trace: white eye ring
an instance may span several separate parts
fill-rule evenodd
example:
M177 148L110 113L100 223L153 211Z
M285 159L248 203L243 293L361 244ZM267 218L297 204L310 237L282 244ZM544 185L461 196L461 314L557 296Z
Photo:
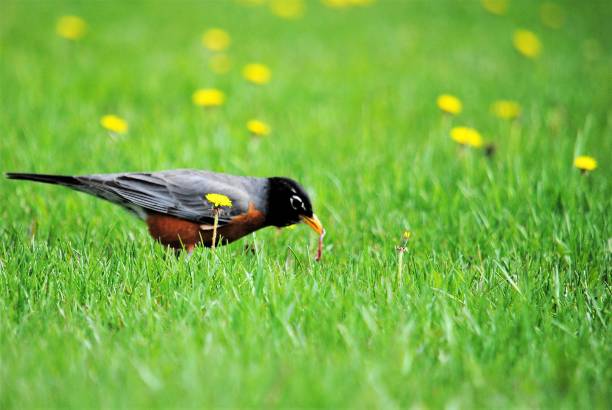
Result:
M299 208L304 209L304 205L303 202L299 196L293 195L290 199L291 207L292 205L293 209L298 210Z

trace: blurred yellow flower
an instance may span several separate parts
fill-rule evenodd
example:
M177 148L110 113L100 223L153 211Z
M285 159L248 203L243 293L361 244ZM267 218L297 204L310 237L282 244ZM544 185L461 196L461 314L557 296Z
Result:
M216 193L209 193L205 195L205 197L208 202L212 203L214 207L218 207L223 206L230 207L232 206L232 202L230 198L225 195Z
M128 130L128 125L126 121L120 117L115 115L110 114L108 115L104 115L100 120L100 124L106 129L112 132L120 134L125 134Z
M255 84L263 85L269 82L271 78L271 71L266 65L258 63L250 63L245 66L243 70L243 76L249 81Z
M296 19L300 18L304 15L305 11L305 4L304 0L271 0L269 6L272 13L277 16L286 19Z
M593 157L587 156L579 156L575 158L574 162L574 166L579 169L586 172L587 171L591 171L597 168L597 162Z
M412 232L409 230L405 230L402 236L405 241L409 241L412 236Z
M252 119L247 122L247 128L251 133L252 134L256 136L266 136L270 134L270 128L268 124L262 121L256 119Z
M547 26L552 28L557 29L562 27L565 21L565 15L563 10L558 4L551 2L546 2L541 5L540 10L540 16L543 23Z
M539 56L541 52L542 46L540 41L537 35L529 30L519 29L514 32L513 41L515 48L523 55L529 58L535 58Z
M86 34L87 28L87 24L84 19L80 17L71 15L67 15L59 18L56 25L56 33L61 37L71 40L77 40L81 38Z
M231 60L227 55L223 54L216 54L212 55L209 61L209 66L211 70L215 73L220 74L224 74L228 72L231 68Z
M499 118L509 120L517 118L521 113L521 106L517 102L509 100L498 100L493 103L491 107L492 113Z
M231 38L227 32L221 29L217 28L211 28L204 33L202 37L202 44L208 49L215 52L222 51L228 48L231 42Z
M482 6L489 12L493 14L500 15L505 15L508 9L508 0L481 0Z
M462 104L460 100L456 97L452 95L446 94L442 94L437 99L437 104L440 110L447 113L454 115L459 114L462 110Z
M336 9L345 8L351 6L351 0L321 0L322 3L326 6L330 8L338 8Z
M193 94L192 99L194 104L199 106L208 107L214 107L223 105L225 101L225 96L223 92L217 89L199 89Z
M481 136L479 132L473 128L462 126L457 127L453 127L450 133L453 140L461 145L465 145L470 146L475 148L479 148L483 145L483 141Z

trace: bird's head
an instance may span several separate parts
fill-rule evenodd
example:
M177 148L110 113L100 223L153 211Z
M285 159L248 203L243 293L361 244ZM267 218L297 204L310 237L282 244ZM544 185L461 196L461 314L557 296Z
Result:
M303 222L308 225L320 235L324 232L322 224L313 212L311 201L304 189L295 181L291 179L282 177L273 177L269 179L268 200L268 211L267 220L269 224L278 227L283 227Z

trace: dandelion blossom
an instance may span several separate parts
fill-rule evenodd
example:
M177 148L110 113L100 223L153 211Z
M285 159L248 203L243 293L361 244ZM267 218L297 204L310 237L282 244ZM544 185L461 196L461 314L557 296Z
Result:
M597 162L593 157L587 156L579 156L575 158L574 162L574 166L584 172L592 171L597 168Z
M500 15L505 15L508 9L508 0L481 0L482 6L489 12L493 14Z
M216 54L210 57L209 66L212 71L217 74L224 74L228 72L231 68L232 64L230 59L227 55L223 54Z
M115 115L110 114L108 115L104 115L100 120L100 124L106 129L114 133L121 134L125 134L128 130L128 124L125 120L120 117Z
M69 40L77 40L81 38L86 34L87 28L87 23L81 17L70 15L59 17L56 26L56 32L59 36Z
M243 70L243 75L245 79L252 83L260 85L265 84L269 82L271 78L271 72L269 68L265 65L260 63L250 63L245 66Z
M231 38L229 34L225 31L221 29L217 28L211 28L204 33L202 37L202 44L208 49L215 52L222 51L228 48L231 42Z
M257 136L265 136L269 135L270 131L270 128L268 124L262 121L256 119L252 119L247 122L247 128L251 133L252 135Z
M351 5L351 0L321 0L324 5L330 8L334 8L338 9L350 7Z
M209 193L205 195L205 199L212 204L215 208L222 207L230 207L232 206L232 202L230 198L225 195L216 193Z
M520 53L526 57L531 58L537 58L541 54L542 46L540 41L537 35L531 31L522 29L514 31L513 42L514 46Z
M305 11L305 2L302 0L271 0L270 5L270 9L273 14L279 17L286 19L296 19L300 18L304 15Z
M217 89L199 89L193 94L192 99L194 104L199 106L208 107L215 107L223 105L225 101L225 96L223 92Z
M540 8L540 16L543 23L547 26L551 28L558 29L562 27L565 21L565 17L563 9L555 3L547 2L542 4Z
M457 127L452 127L450 134L452 139L456 142L462 145L466 146L470 146L475 148L479 148L483 145L483 141L481 136L479 132L473 128L462 126Z
M517 102L508 100L498 100L493 103L491 107L492 113L499 118L503 119L508 120L516 119L521 113L521 106Z
M460 100L456 97L452 95L446 94L442 94L437 99L437 104L440 110L447 113L454 115L459 114L462 110L462 104Z

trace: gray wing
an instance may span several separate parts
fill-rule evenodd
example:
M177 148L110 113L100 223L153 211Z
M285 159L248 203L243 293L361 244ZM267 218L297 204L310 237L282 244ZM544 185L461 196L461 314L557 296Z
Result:
M175 170L149 173L102 174L75 177L84 185L79 189L119 204L139 214L137 207L147 211L170 215L202 224L212 224L214 220L213 205L205 199L205 195L211 193L223 194L232 200L232 207L222 207L219 216L219 226L227 223L235 216L247 213L250 201L260 210L264 212L267 183L265 179L227 175L204 171L190 170Z

